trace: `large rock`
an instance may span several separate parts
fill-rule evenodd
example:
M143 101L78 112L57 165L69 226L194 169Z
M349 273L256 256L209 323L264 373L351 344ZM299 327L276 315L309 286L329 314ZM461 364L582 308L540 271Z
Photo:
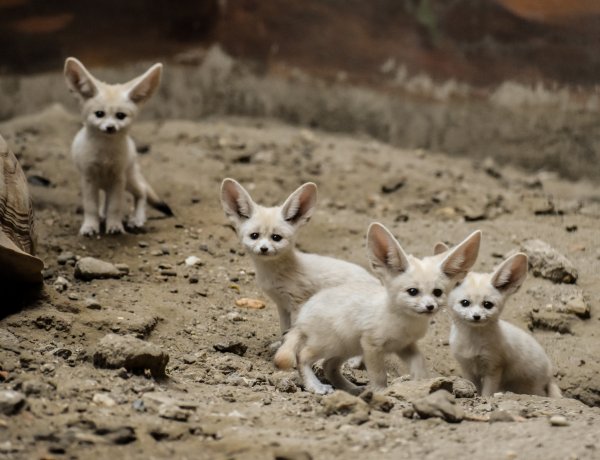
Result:
M107 334L98 344L96 350L93 356L94 365L98 367L116 369L123 367L132 372L139 373L149 370L154 377L163 377L165 374L165 369L169 359L169 355L156 345L139 339L133 336L121 336L114 334Z
M574 284L577 280L578 276L578 272L570 260L547 243L538 239L531 239L525 241L522 245L522 251L528 255L530 268L534 276L548 279L556 283Z
M25 395L19 392L10 390L0 391L0 414L7 415L12 415L17 413L24 407L26 402Z
M455 397L445 390L439 390L423 398L413 401L413 409L419 416L419 417L424 419L434 417L440 418L448 422L454 423L461 422L464 418L464 412L456 403Z
M84 257L77 262L75 266L74 276L79 279L87 281L95 279L120 278L124 273L119 270L116 266L111 263L107 262L91 257Z
M360 398L342 391L334 391L333 393L322 398L321 402L326 416L337 415L349 416L349 422L353 424L362 424L368 420L370 411L367 403Z

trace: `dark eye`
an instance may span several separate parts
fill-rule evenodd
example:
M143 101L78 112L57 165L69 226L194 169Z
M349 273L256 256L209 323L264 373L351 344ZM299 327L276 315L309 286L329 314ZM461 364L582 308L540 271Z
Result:
M444 292L440 289L434 289L432 292L435 297L440 297L443 293Z
M471 302L469 300L465 299L464 299L460 301L460 303L463 307L467 307L471 305Z
M259 234L255 232L250 234L250 238L253 240L255 240L259 238Z
M415 288L408 288L406 292L411 296L415 296L419 294L419 290Z
M493 308L494 306L494 304L493 303L488 301L484 301L482 305L483 305L484 308L489 309Z
M122 112L117 112L116 115L115 115L118 120L124 120L127 116L128 115Z
M278 234L272 234L271 237L273 241L278 242L282 240L282 236Z
M105 116L105 112L100 110L95 112L95 116L98 118L103 118Z

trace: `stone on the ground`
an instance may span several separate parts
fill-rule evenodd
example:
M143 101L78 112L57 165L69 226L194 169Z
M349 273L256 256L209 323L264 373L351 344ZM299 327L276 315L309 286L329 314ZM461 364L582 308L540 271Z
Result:
M384 395L380 393L376 393L370 390L367 390L359 395L359 398L366 402L371 408L380 411L387 413L395 406L391 399Z
M440 377L433 380L430 385L430 392L432 393L438 390L443 389L453 394L457 398L473 398L477 393L475 385L471 381L458 377L453 376L451 377Z
M84 257L77 262L75 266L74 276L79 279L86 281L96 279L119 278L124 274L116 266L111 263L91 257Z
M268 379L269 383L275 387L277 391L284 393L295 393L298 389L298 380L297 382L298 375L296 372L290 373L292 372L278 371L269 376Z
M534 276L548 279L556 283L574 284L577 280L578 276L578 272L570 260L547 243L538 239L531 239L523 242L521 249L529 256L529 266Z
M560 299L560 304L557 308L558 311L575 315L583 319L589 319L591 314L591 309L589 301L580 289L576 289L575 291L563 294Z
M136 373L141 373L148 369L154 377L161 377L165 375L165 369L169 359L169 355L156 345L139 339L133 336L121 336L114 334L108 334L99 341L93 356L93 362L96 367L116 369L125 368L131 372Z
M259 299L244 298L240 298L235 301L236 306L244 308L253 309L264 309L266 306L265 302Z
M350 420L349 421L354 424L362 424L368 420L370 411L367 403L360 398L352 395L343 391L336 390L332 393L323 397L321 401L325 416L338 415L342 415L349 416Z
M92 310L101 310L102 306L98 300L94 298L90 297L91 298L86 298L83 303L84 303L85 308Z
M413 409L419 416L419 417L424 419L434 417L440 418L448 422L453 423L461 422L464 417L464 412L456 403L455 397L446 390L439 390L423 398L413 401Z
M158 415L163 418L173 420L185 422L190 418L191 412L173 404L163 404L159 406Z
M10 390L4 390L0 392L0 414L7 415L13 415L19 412L25 405L26 399L24 394L16 391Z
M224 353L232 353L239 356L243 356L247 350L247 346L241 342L233 341L229 342L214 344L213 348L217 351Z
M549 422L551 426L556 426L561 427L570 425L569 421L564 416L560 415L554 415L549 418Z

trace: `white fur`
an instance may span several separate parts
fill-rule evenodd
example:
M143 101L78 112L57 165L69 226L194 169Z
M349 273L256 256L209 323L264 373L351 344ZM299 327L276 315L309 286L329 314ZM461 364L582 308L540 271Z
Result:
M399 244L388 230L380 224L374 223L369 227L367 238L369 257L372 267L382 279L383 285L371 283L351 283L323 290L312 297L302 308L296 324L275 356L275 364L281 368L290 368L294 361L293 356L297 355L299 370L304 379L306 389L321 394L331 392L333 387L320 383L312 371L312 364L323 358L325 375L334 387L354 393L359 389L341 376L340 365L347 359L358 354L363 356L371 386L376 391L387 386L387 376L384 361L385 354L395 353L409 365L411 373L416 379L428 376L425 361L418 348L417 341L425 335L432 315L446 303L446 293L456 281L462 279L477 257L481 232L475 232L456 248L447 253L419 259L405 254Z
M519 289L527 274L527 255L519 253L504 261L494 273L469 273L464 281L451 292L448 300L453 320L450 337L450 345L454 356L462 368L463 376L473 382L482 396L490 396L499 391L511 391L517 393L547 396L560 396L560 391L552 380L552 370L550 361L543 349L531 335L509 323L499 319L507 298Z
M145 206L148 199L151 203L162 204L143 176L138 163L135 145L128 132L132 122L139 110L141 104L149 98L159 85L162 68L162 64L156 64L141 76L127 83L111 85L101 82L91 75L80 61L74 58L68 58L65 63L65 76L69 89L74 92L81 102L83 121L83 127L76 135L72 144L72 156L81 176L84 216L84 221L80 230L80 235L91 236L99 233L100 219L106 217L106 232L114 234L124 233L123 223L125 212L125 190L129 191L135 197L135 209L129 223L133 228L141 228L145 224L146 218ZM100 204L100 191L105 192L105 205Z
M349 282L363 282L379 284L378 280L358 265L330 257L300 252L294 247L299 229L310 219L316 204L316 184L306 183L292 193L283 205L275 207L263 207L254 202L246 190L238 183L232 179L224 179L221 189L221 201L226 214L234 225L237 233L245 249L252 259L256 270L256 277L258 285L277 305L282 333L287 332L294 322L300 308L312 295L325 288ZM281 235L281 241L274 241L273 235Z

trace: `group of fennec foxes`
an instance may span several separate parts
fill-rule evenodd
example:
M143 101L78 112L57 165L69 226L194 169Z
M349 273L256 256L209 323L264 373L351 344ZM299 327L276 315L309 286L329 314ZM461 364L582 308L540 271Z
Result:
M318 394L329 394L334 388L357 394L364 390L343 377L341 366L351 358L364 362L371 390L378 391L387 386L386 354L394 353L404 361L415 379L427 378L428 370L417 342L425 336L432 316L442 308L448 307L452 317L450 344L453 355L459 363L464 377L472 381L482 397L505 391L554 397L560 397L560 390L553 380L552 366L543 349L531 335L499 318L508 297L519 289L527 275L528 262L526 254L518 253L506 259L491 273L470 272L478 256L482 232L475 231L452 249L438 242L431 256L420 258L407 254L389 230L380 223L372 223L367 230L367 255L374 275L358 265L334 258L301 252L294 247L299 229L310 220L316 205L317 186L308 182L293 192L281 206L267 207L257 204L240 184L232 179L224 179L221 188L221 204L254 264L258 286L277 304L283 342L274 356L275 365L283 370L297 367L306 389ZM160 84L162 65L157 63L140 76L124 84L108 84L96 79L76 58L67 58L64 71L68 87L81 101L83 126L73 140L72 155L81 176L84 218L79 234L86 236L99 234L103 220L106 233L117 234L142 229L146 220L146 202L167 215L173 215L170 207L160 199L140 172L135 145L128 132L142 104L152 96ZM312 365L321 360L328 384L321 382L314 373ZM134 197L133 214L126 216L126 190Z

